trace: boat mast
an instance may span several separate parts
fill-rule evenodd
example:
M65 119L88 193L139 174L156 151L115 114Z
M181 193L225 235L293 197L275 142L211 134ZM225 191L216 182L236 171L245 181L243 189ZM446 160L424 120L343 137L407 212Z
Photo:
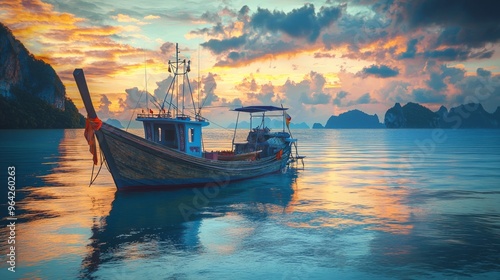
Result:
M201 66L200 59L200 49L198 44L198 46L198 79L197 89L198 91L198 108L200 108L200 84L201 86L200 79L200 70ZM200 111L196 114L196 108L195 111L195 115L199 115L201 116L201 109L199 109Z
M183 73L182 90L182 108L181 115L184 116L185 102L185 91L186 73L186 61L184 58L183 63Z
M146 107L147 113L148 115L150 111L149 110L148 98L147 83L147 65L146 54L145 56L145 83L146 99Z
M181 62L179 58L180 51L177 42L175 48L176 49L175 60L174 62L168 60L168 72L174 75L166 94L162 105L161 106L160 111L162 111L168 96L170 97L169 106L167 115L170 116L171 108L175 106L173 113L175 117L187 117L185 114L185 105L186 86L190 93L194 112L197 119L198 113L197 115L195 102L191 86L189 81L188 72L190 72L190 66L191 62L190 60L186 61L185 57ZM179 78L180 74L183 76L182 85L182 95L181 97ZM183 70L178 68L183 65ZM179 106L183 106L181 110L179 110Z
M178 78L177 79L178 72L179 60L178 62L179 56L178 43L176 43L176 58L175 62L176 66L175 68L174 78L176 85L177 94L176 95L176 117L178 117L179 99L179 88L178 90L179 85Z

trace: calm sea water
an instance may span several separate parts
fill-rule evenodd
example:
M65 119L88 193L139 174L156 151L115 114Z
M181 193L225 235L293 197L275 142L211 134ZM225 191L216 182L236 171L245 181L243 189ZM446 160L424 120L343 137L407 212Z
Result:
M232 183L219 189L196 189L127 193L117 193L108 171L104 167L93 186L88 187L92 169L91 158L81 130L1 130L0 135L0 178L4 187L0 208L2 217L0 279L32 278L53 279L378 279L463 279L500 279L500 130L296 130L293 135L299 139L299 153L306 156L305 167L244 182ZM7 255L11 251L7 242L10 231L7 226L7 166L15 166L16 182L15 273L8 271ZM233 132L224 130L205 130L205 149L227 149Z

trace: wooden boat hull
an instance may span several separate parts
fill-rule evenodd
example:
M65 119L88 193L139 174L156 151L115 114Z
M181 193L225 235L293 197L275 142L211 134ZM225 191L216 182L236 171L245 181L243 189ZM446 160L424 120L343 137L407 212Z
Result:
M232 161L213 160L188 154L184 145L178 150L140 137L101 122L98 118L92 103L84 74L82 69L75 69L73 74L84 103L88 116L89 131L95 132L99 145L116 186L120 190L141 190L154 188L171 189L186 187L200 187L205 186L209 187L224 186L230 182L252 178L279 171L286 167L289 162L293 139L283 139L282 145L276 147L281 150L268 153L266 157L251 161L246 160ZM185 143L186 136L196 138L194 134L188 134L189 129L183 131L182 137L179 136L179 143ZM93 136L85 134L91 146L91 152L96 156ZM195 124L201 128L200 120L192 121L181 119L187 129L187 123ZM181 122L177 120L168 122ZM98 161L94 157L94 162Z
M115 183L119 190L138 190L155 188L172 189L185 187L222 186L230 182L252 178L279 171L287 166L290 150L290 145L286 146L280 156L273 156L253 161L218 161L190 156L175 150L147 140L104 123L101 128L95 133Z

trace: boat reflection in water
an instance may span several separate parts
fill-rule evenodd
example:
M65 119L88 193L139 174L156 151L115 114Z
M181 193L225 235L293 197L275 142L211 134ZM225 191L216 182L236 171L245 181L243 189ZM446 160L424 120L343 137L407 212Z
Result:
M92 278L105 264L111 264L117 268L117 263L140 259L155 259L170 254L178 254L183 252L200 253L211 249L226 251L245 235L245 229L237 233L224 232L228 239L221 244L217 240L203 237L204 234L212 235L216 232L220 232L220 228L201 229L220 216L231 219L245 219L251 223L261 221L273 213L282 213L293 199L297 175L296 171L292 169L285 174L272 174L249 181L234 182L219 187L186 189L171 191L137 192L116 192L109 216L94 221L88 252L82 262L81 278Z

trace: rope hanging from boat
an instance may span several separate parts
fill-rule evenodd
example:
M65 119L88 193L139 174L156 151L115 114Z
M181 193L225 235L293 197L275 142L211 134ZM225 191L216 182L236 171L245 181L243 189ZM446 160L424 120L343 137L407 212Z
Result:
M101 151L100 155L101 159L101 163L99 168L95 176L94 175L94 169L95 165L92 165L92 171L91 178L89 184L89 188L92 185L97 178L100 173L101 170L104 162L105 162L102 151Z

